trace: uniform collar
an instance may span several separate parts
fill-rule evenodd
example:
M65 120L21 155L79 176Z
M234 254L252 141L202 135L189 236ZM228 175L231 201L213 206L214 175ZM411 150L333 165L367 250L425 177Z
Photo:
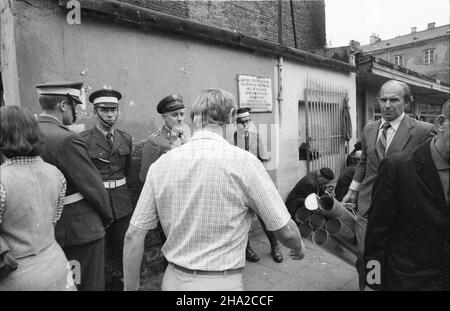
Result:
M41 113L40 116L44 117L48 117L53 119L56 120L59 124L64 125L62 121L56 117L50 114L45 113Z
M105 131L98 126L95 127L98 129L106 138L106 136L108 132L109 131ZM114 135L114 127L113 127L110 132L113 137Z
M387 121L383 118L382 117L381 122L379 128L380 129L381 129L384 123L390 123L391 126L394 130L395 131L397 130L401 122L405 116L405 114L403 111L402 114L398 117L392 121L389 122Z

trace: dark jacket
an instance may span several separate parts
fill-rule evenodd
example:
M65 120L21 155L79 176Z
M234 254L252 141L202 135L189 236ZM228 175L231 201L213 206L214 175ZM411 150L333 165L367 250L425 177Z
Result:
M376 260L380 263L381 273L381 285L371 287L387 290L450 290L450 207L446 201L438 173L431 156L429 140L417 148L414 152L397 154L387 158L381 163L379 174L374 186L373 198L368 217L368 223L365 243L364 266L371 260Z
M85 142L92 162L99 171L103 181L119 180L125 177L128 177L131 165L132 147L132 141L131 136L115 128L112 149L108 144L104 135L96 126L95 128L80 133ZM131 202L129 190L127 184L113 189L106 189L110 198L110 205L113 210L115 220L123 217L133 212L133 208Z
M291 191L288 196L285 203L292 217L295 213L295 212L299 207L304 206L305 199L309 194L314 193L318 194L320 196L324 194L324 190L319 187L317 176L317 171L312 171L301 179Z
M84 244L104 237L105 233L104 226L109 225L112 220L112 212L110 207L107 193L102 182L101 177L97 170L90 160L87 149L82 139L78 134L71 131L55 119L47 116L40 116L38 120L40 128L44 135L44 151L42 155L43 160L59 168L66 178L67 184L66 196L79 192L84 196L84 199L64 206L62 215L55 228L56 241L62 246L70 246Z
M358 196L358 214L365 216L370 206L372 189L377 173L380 161L376 154L376 145L378 130L382 120L377 121L367 124L364 129L362 135L362 151L360 160L355 171L353 179L361 184ZM405 115L398 128L389 147L386 151L386 157L400 151L409 152L436 134L435 127L431 124L413 119Z
M342 200L348 191L348 189L353 179L353 177L355 170L355 166L349 166L341 173L337 181L335 189L335 194L336 198L338 201L342 201Z

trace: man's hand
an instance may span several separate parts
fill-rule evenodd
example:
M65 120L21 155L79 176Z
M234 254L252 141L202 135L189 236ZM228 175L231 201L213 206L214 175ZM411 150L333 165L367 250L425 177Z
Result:
M301 248L299 249L291 249L289 255L292 259L297 260L302 260L304 258L304 254L303 249L304 251L305 247L303 240L301 240Z
M349 189L347 193L342 200L342 203L351 203L356 204L358 192L353 190Z

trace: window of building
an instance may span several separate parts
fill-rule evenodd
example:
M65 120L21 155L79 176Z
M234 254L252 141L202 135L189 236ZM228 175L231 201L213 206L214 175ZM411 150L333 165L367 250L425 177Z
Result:
M442 107L442 106L438 104L421 103L416 105L416 118L423 121L427 122L434 123L436 117L440 115Z
M394 63L395 65L403 67L404 65L404 56L402 55L395 55L394 58Z
M426 49L428 50L424 50L423 57L423 63L426 65L431 64L435 62L435 50L433 49Z

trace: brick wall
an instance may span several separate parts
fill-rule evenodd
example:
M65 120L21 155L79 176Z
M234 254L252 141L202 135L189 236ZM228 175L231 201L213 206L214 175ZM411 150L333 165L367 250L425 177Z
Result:
M278 1L160 1L138 0L120 0L125 2L168 14L200 23L230 30L235 30L250 36L277 43L279 42L278 27ZM299 49L310 51L323 48L326 42L325 27L325 9L323 0L308 1L302 0L281 1L282 11L282 43L295 48L295 40ZM294 34L294 25L295 23L295 37ZM294 23L292 18L294 15Z

